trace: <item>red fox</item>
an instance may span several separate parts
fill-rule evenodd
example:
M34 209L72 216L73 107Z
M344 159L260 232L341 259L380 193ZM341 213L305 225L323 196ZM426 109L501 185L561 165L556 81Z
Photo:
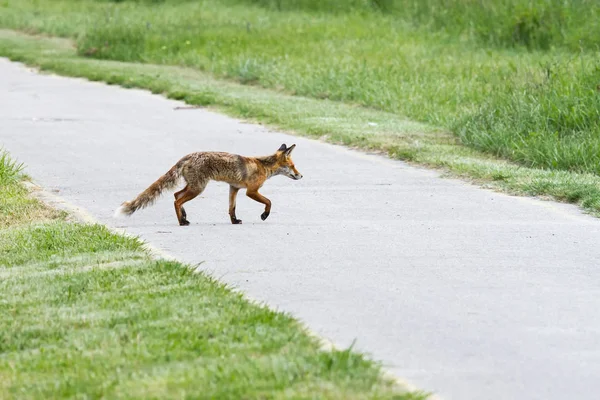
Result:
M256 201L265 205L265 209L261 216L263 222L269 216L271 208L271 201L257 192L267 179L276 175L283 175L298 181L302 176L296 168L291 158L291 154L296 145L288 147L283 143L274 154L262 157L248 157L222 152L197 152L189 154L180 159L173 167L133 200L124 203L115 211L115 217L121 214L129 216L139 209L145 208L153 203L161 194L165 190L174 188L182 176L187 186L174 194L175 199L174 206L179 225L184 226L190 225L183 204L193 199L202 193L210 180L226 182L230 185L229 196L229 214L232 224L241 224L242 220L236 218L236 198L239 190L245 187L247 196Z

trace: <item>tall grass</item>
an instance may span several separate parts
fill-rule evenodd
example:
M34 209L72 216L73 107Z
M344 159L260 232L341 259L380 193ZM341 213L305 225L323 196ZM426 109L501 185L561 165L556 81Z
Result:
M0 187L16 183L22 178L23 164L11 159L7 152L0 148Z
M222 0L225 5L240 5L257 6L267 10L283 13L306 12L311 13L372 15L379 14L408 24L414 29L418 29L424 32L441 32L465 40L469 40L484 46L512 47L521 47L546 50L556 47L564 47L574 51L600 49L600 3L595 0ZM166 5L170 7L175 7L187 3L198 3L194 0L95 0L100 3L123 4L127 3L150 6Z
M0 26L39 31L77 38L78 52L84 56L106 59L189 66L211 72L218 76L310 97L331 99L392 112L409 118L452 129L465 144L533 167L599 173L600 124L599 111L600 58L597 51L600 40L600 3L584 0L419 0L227 0L221 1L152 0L122 1L61 0L41 3L30 0L12 1L0 16Z
M475 112L457 120L454 125L454 129L465 144L535 167L583 172L590 172L600 175L600 75L600 66L597 60L583 61L575 66L564 64L548 67L546 76L538 82L533 81L501 94L485 104Z
M380 12L429 31L442 31L452 35L465 37L487 45L507 47L522 46L532 49L548 49L554 46L564 46L576 50L582 47L596 49L600 46L600 3L594 0L404 0L228 0L233 3L243 3L261 6L272 10L285 11L300 10L304 11L336 13L360 12L365 13Z

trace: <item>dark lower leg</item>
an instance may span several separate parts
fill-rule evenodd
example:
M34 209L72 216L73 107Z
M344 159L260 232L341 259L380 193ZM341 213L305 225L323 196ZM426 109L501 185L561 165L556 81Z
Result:
M232 186L230 186L229 199L229 213L232 225L233 224L241 224L243 220L237 219L236 214L236 198L239 190L240 189Z
M184 226L189 225L189 221L187 220L187 216L180 205L178 205L177 199L174 203L176 214L179 224L179 225Z

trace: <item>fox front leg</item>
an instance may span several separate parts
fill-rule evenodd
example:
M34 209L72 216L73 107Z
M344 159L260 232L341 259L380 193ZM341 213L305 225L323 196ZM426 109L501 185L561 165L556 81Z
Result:
M233 224L241 224L242 220L236 218L236 198L239 190L240 189L233 186L230 186L229 199L229 213L232 225Z
M265 204L265 211L261 214L261 218L263 221L266 220L270 213L271 207L271 201L267 198L263 196L256 190L247 190L247 196L256 201L260 203Z

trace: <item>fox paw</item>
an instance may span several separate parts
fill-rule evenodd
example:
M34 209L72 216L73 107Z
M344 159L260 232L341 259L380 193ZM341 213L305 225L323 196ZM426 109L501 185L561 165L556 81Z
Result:
M232 224L242 224L242 220L238 219L232 219Z
M266 220L270 213L271 212L263 212L265 213L261 214L261 218L263 221Z
M183 220L179 222L179 225L182 226L186 226L190 225L190 222L186 220Z

